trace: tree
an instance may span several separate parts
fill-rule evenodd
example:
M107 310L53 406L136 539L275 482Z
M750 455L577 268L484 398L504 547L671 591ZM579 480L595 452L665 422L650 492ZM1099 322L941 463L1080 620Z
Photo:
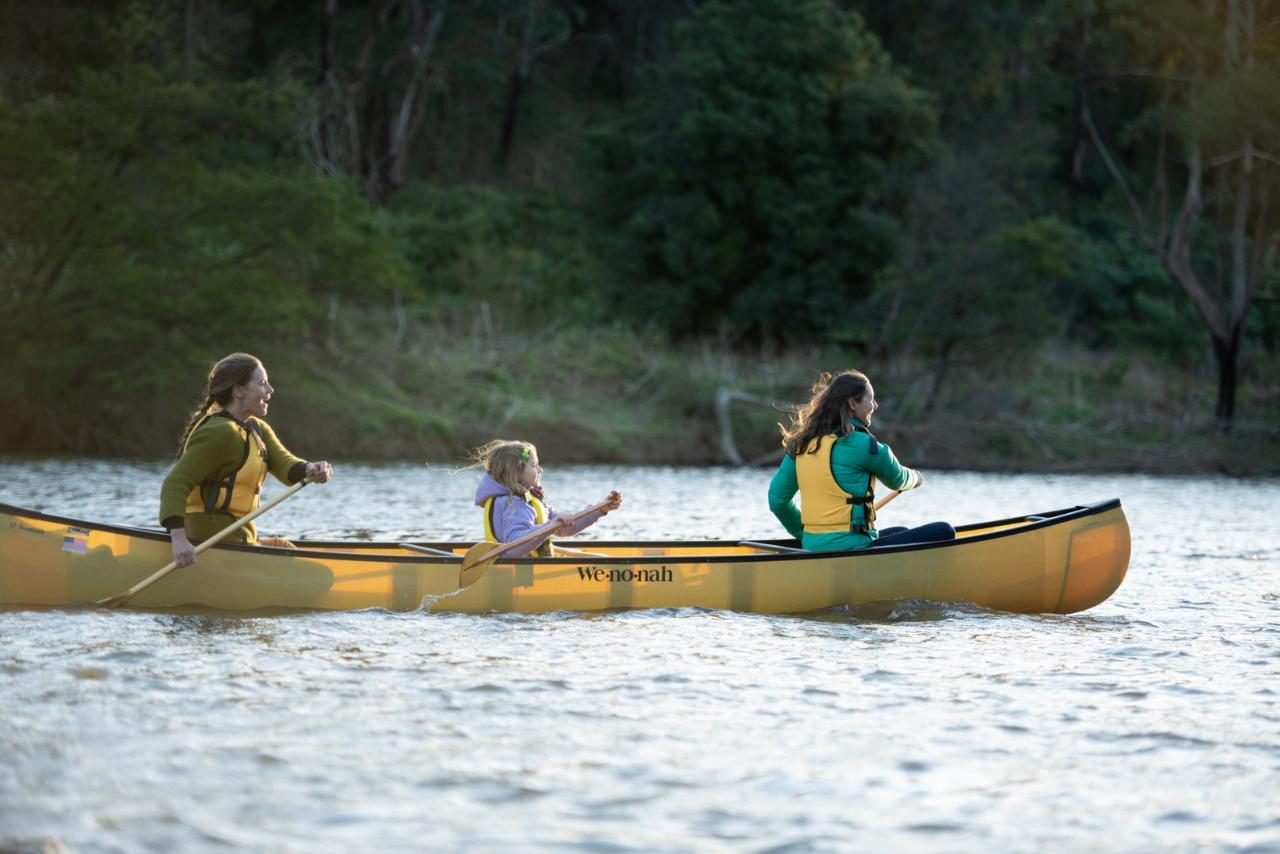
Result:
M957 363L997 370L1024 363L1018 358L1039 344L1054 326L1055 291L1072 275L1070 260L1075 239L1072 229L1053 217L1035 213L1023 200L1049 168L1048 142L1052 135L1037 125L1009 125L1005 136L985 139L970 151L946 151L930 169L920 174L904 224L899 257L881 274L876 296L868 301L863 316L868 327L864 337L876 340L871 352L878 358L905 351L922 355L932 362L932 383L922 408L932 410L945 400L948 375Z
M1227 430L1234 419L1241 345L1250 308L1260 289L1275 272L1280 232L1276 200L1280 171L1280 86L1280 2L1270 0L1179 0L1157 5L1118 0L1098 20L1093 43L1098 69L1081 84L1081 117L1104 167L1126 199L1139 235L1195 307L1209 334L1218 368L1217 420ZM1152 89L1152 106L1108 136L1092 106L1121 82L1135 79ZM1146 163L1149 190L1140 197L1134 188ZM1136 66L1126 61L1131 49L1137 56Z
M752 0L738 3L708 2L677 28L675 55L651 71L649 84L618 125L596 137L590 153L602 179L600 205L605 225L623 236L619 251L624 271L612 288L613 301L633 316L656 322L677 335L710 331L723 323L754 340L843 335L860 299L870 291L873 276L893 255L897 221L913 170L926 161L933 140L934 112L931 97L906 83L856 14L840 11L830 0Z
M371 227L373 216L353 182L299 168L305 98L287 80L273 85L188 78L178 56L166 53L165 21L141 5L99 36L114 47L112 64L81 69L66 91L25 99L0 96L0 182L8 194L0 212L0 340L9 370L0 379L0 405L9 414L0 436L33 450L92 452L140 446L130 430L139 408L217 349L261 350L261 343L299 336L321 318L326 297L334 292L369 297L405 284L398 260Z
M319 66L322 85L323 114L317 129L316 150L324 164L358 174L370 198L379 206L408 181L412 146L426 115L426 90L438 41L448 9L448 0L428 4L422 0L377 0L360 11L364 20L358 38L346 38L349 29L343 27L339 0L324 0L321 12Z
M529 88L534 63L540 57L564 44L572 34L572 22L568 11L557 6L552 8L549 16L546 0L524 0L521 4L524 8L525 21L514 67L510 76L499 142L498 159L504 168L508 163L524 96ZM543 29L551 29L550 34L544 34Z

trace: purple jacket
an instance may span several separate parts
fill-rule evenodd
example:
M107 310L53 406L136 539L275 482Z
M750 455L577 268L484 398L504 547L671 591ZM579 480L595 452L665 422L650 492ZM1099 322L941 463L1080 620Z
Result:
M476 491L475 504L482 507L488 498L493 497L493 533L499 542L511 542L535 530L535 511L530 503L498 483L487 472L481 480ZM564 536L573 536L598 521L604 514L598 510L579 518L574 524L561 527L557 533ZM509 553L510 557L519 557L527 555L541 544L535 542ZM560 514L547 503L548 520L543 529L550 527L550 522Z

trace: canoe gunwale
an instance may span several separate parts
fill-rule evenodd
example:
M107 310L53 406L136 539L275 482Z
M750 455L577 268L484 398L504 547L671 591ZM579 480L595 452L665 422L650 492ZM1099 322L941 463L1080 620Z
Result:
M698 554L695 559L700 563L737 562L792 562L847 557L896 555L911 551L957 547L1019 535L1121 508L1120 498L1114 498L1090 504L959 526L956 533L999 526L1003 529L947 541L835 551L744 554ZM462 553L451 557L403 553L388 555L388 551L399 549L398 543L414 541L403 539L397 542L317 541L298 540L297 545L314 557L385 563L391 556L397 564L453 564L462 562ZM0 502L0 513L163 542L170 541L167 533L157 530L88 521L24 508ZM635 548L652 547L657 542L670 549L684 547L704 549L717 547L737 548L739 540L641 540L615 541L589 540L594 547ZM674 554L647 555L593 556L591 563L607 566L612 563L639 565L670 563ZM299 550L281 547L222 543L214 549L296 557ZM582 556L515 558L501 563L528 562L552 565L577 565L583 562ZM462 547L471 543L430 542L432 546ZM774 540L756 540L768 544L784 544L794 542L790 537Z

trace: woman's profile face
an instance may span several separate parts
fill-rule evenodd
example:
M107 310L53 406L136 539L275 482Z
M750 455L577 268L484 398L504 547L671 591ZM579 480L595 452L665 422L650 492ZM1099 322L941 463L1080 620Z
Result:
M243 404L248 414L262 418L266 417L270 398L274 390L268 381L264 366L259 365L246 383L236 388L235 395Z
M875 399L874 387L868 382L864 396L861 400L850 399L851 414L865 425L870 426L872 415L878 408L878 404Z

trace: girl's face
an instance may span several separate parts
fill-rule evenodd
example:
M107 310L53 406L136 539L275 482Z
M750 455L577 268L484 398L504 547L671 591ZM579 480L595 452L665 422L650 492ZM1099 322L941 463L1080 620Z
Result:
M528 461L524 462L521 466L519 473L519 483L527 489L539 485L542 473L542 471L536 451L531 450Z

